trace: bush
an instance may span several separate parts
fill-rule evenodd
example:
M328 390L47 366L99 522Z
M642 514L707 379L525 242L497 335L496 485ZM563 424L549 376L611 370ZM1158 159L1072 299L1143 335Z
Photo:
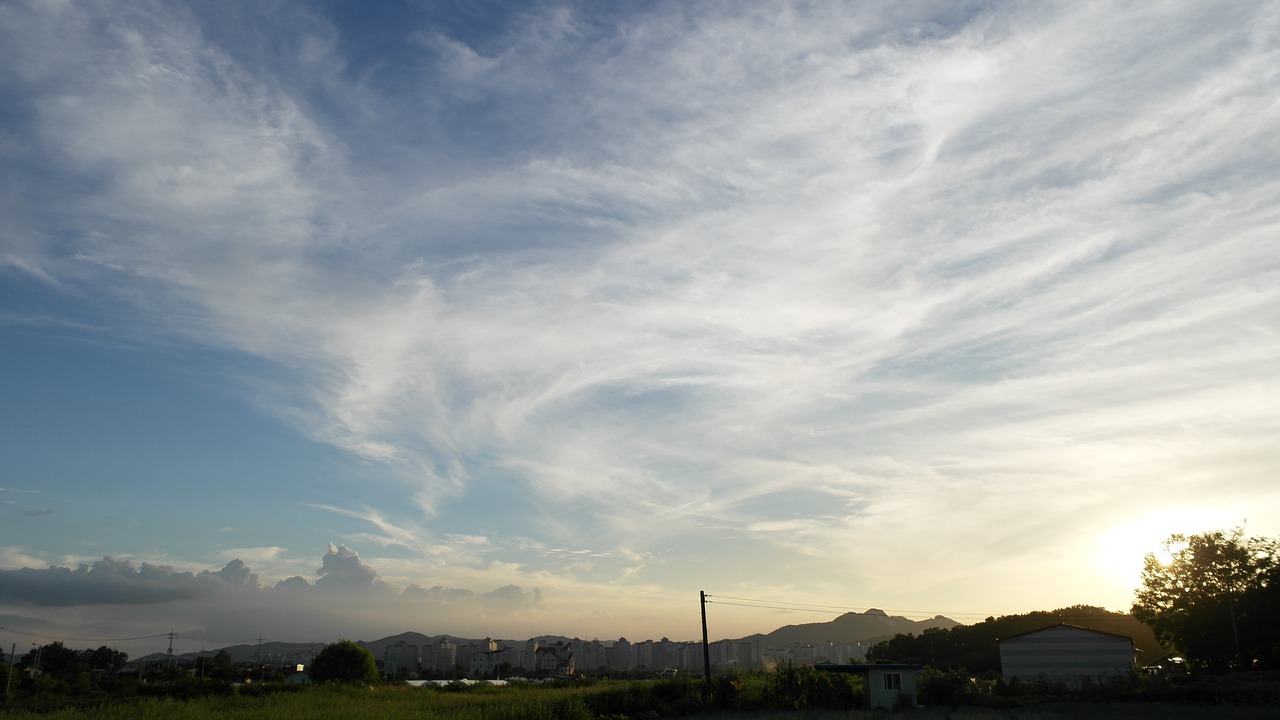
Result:
M587 707L593 715L601 718L619 716L633 719L667 717L695 714L703 709L700 699L702 685L685 679L659 682L631 681L600 683L589 693L583 696Z
M736 673L727 673L715 677L711 683L712 693L712 702L716 707L723 708L742 709L743 703L743 690L746 685L746 678Z
M786 710L819 709L847 710L862 705L862 682L859 676L818 670L810 666L796 666L788 663L766 676L764 698L766 706L771 709Z
M973 703L972 684L968 675L957 670L943 670L927 667L917 676L917 687L919 702L926 707L939 706L947 706L954 707Z

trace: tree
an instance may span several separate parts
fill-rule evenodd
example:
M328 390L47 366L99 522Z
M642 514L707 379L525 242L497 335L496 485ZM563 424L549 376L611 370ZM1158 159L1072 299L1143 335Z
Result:
M38 664L40 675L48 676L64 681L74 680L79 674L87 670L85 658L81 652L67 648L59 640L30 651L24 658L24 665L34 668Z
M101 646L95 650L86 650L82 653L87 667L91 670L98 670L116 672L128 662L128 653L118 651L106 646Z
M1263 578L1262 588L1258 591L1248 594L1241 604L1241 613L1253 633L1251 637L1257 649L1257 659L1260 666L1268 668L1280 668L1280 561Z
M233 661L229 653L224 649L220 649L213 657L202 656L198 659L196 669L197 675L215 680L231 680L235 674Z
M328 645L314 657L311 667L311 676L314 682L330 682L374 684L380 679L375 658L368 650L353 641L341 640L336 643Z
M1276 541L1268 538L1246 538L1241 527L1226 533L1219 531L1195 535L1174 534L1164 544L1166 559L1152 552L1145 556L1141 582L1132 610L1133 616L1151 625L1160 639L1175 646L1196 665L1213 673L1251 666L1256 662L1269 662L1276 648L1267 646L1275 640L1278 608L1267 601L1274 597L1279 561Z

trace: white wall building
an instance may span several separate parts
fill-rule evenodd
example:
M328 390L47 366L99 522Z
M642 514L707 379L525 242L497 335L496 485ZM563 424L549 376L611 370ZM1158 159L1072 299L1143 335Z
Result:
M474 652L470 658L469 666L471 673L476 674L489 675L497 673L502 665L506 664L513 668L517 667L523 654L520 649L512 647L505 647L499 648L496 641L486 638L484 645L487 649Z
M574 675L576 670L573 649L570 643L554 643L537 649L536 654L537 658L536 665L539 672L563 677Z

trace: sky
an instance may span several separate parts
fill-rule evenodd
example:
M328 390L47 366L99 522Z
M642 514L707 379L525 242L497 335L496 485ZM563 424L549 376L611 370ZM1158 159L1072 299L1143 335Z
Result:
M403 633L691 640L700 635L698 594L963 620L1083 604L1128 610L1144 557L1170 534L1245 527L1247 535L1280 536L1280 8L1271 2L384 2L126 2L5 0L0 9L0 643L163 649L171 629L181 652L257 639L309 642ZM833 614L719 604L708 607L712 639L831 619Z

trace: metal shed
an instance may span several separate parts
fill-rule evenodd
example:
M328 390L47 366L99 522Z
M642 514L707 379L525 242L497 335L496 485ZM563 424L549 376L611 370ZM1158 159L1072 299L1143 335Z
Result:
M1131 637L1064 624L1060 624L999 640L999 647L1003 679L1007 683L1017 679L1023 682L1040 680L1058 683L1075 689L1125 676L1134 670L1134 643Z

